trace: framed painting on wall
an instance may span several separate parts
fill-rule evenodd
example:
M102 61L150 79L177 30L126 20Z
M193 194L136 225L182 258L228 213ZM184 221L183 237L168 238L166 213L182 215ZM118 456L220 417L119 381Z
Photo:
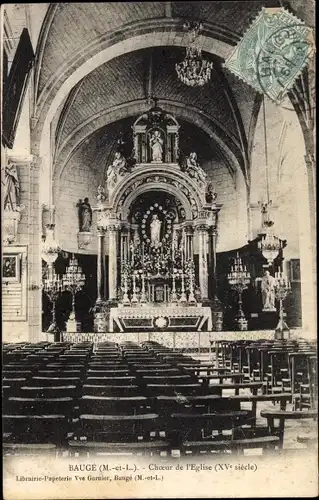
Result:
M301 278L300 267L300 259L291 259L289 264L290 266L290 281L293 282L300 282Z
M2 256L2 281L16 283L20 282L20 254L10 255L7 254Z

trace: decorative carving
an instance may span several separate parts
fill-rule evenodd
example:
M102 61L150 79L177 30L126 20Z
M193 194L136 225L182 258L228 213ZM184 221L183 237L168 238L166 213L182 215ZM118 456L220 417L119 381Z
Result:
M3 211L2 236L2 240L4 245L6 246L14 242L16 239L18 228L18 224L20 220L21 216L20 211Z
M79 232L78 235L78 248L81 249L85 249L92 241L92 233L90 232Z
M109 190L113 190L121 178L128 172L128 168L127 161L120 151L116 151L113 162L107 169L106 176L106 180L107 186Z

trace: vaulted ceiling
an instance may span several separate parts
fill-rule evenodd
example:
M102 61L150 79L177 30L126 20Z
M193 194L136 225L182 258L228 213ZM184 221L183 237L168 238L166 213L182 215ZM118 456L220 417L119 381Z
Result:
M103 59L76 84L58 110L53 130L55 142L54 164L60 172L75 151L92 140L95 145L97 135L102 134L101 130L110 130L108 126L136 116L150 107L149 95L156 96L160 104L166 111L171 110L177 119L193 125L205 133L213 145L211 149L222 151L221 144L225 144L224 157L226 163L237 162L249 183L249 165L252 139L261 100L260 96L248 86L223 68L224 56L211 48L215 39L232 49L264 6L279 6L282 2L276 0L224 1L208 2L142 2L64 3L50 4L38 45L35 84L36 101L40 109L48 94L52 94L59 88L60 82L77 69L79 64L99 53L97 47L111 46L128 36L146 36L166 32L165 40L150 41L145 48L130 47L121 55L116 54L107 61ZM180 82L175 71L175 64L183 59L187 42L182 23L186 20L200 20L204 23L203 36L204 56L214 63L214 69L210 83L200 88L191 88Z

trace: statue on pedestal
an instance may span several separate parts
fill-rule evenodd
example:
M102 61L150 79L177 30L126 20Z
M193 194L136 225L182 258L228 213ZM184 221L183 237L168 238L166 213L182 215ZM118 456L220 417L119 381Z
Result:
M215 191L211 182L209 182L206 189L205 198L206 203L208 203L213 204L215 201L217 197L217 193Z
M9 161L8 165L5 166L4 193L4 211L19 211L20 207L20 188L18 176L17 171L15 164Z
M157 162L162 163L163 153L163 140L159 131L155 130L153 134L150 137L150 144L152 151L152 162Z
M90 232L91 227L92 223L92 211L91 206L89 202L89 199L86 197L83 202L81 199L78 204L79 212L79 220L80 232Z
M270 275L270 271L266 270L263 277L261 281L261 287L263 306L263 312L276 312L275 301L275 291L276 281L274 277Z
M152 218L152 222L150 224L151 241L151 245L152 245L156 247L159 245L161 239L160 236L162 223L158 218L158 217L155 213Z
M190 177L194 178L198 181L205 182L206 178L206 174L202 168L200 166L197 160L197 156L196 152L191 152L188 157L186 157L184 168L186 172L190 175Z

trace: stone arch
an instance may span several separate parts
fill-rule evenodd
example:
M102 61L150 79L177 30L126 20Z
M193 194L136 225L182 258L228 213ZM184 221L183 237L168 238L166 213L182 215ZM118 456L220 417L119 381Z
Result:
M162 186L163 184L154 182L147 185L142 185L141 187L134 191L126 198L122 207L119 211L122 220L126 220L129 209L132 204L137 197L142 194L146 192L157 191L166 192L171 194L182 203L182 205L185 210L186 220L190 221L193 219L191 206L186 196L180 192L169 185Z

